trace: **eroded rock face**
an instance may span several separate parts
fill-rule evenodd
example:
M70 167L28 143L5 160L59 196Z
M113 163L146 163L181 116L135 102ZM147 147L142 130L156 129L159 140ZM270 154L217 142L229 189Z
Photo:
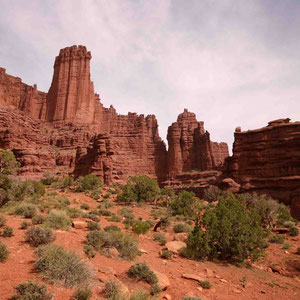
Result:
M90 78L90 65L91 53L87 51L86 46L72 46L60 50L60 54L56 57L54 65L54 73L51 85L47 97L46 120L53 122L57 121L70 122L78 124L92 124L94 121L97 99L94 90L93 83Z
M183 113L178 116L177 122L173 123L169 128L167 137L169 145L168 160L168 173L169 177L173 178L177 175L187 171L195 170L202 171L215 169L222 166L225 158L229 156L228 147L226 143L221 143L211 142L209 133L204 130L204 122L198 122L194 113L189 112L186 108Z
M210 142L209 133L204 131L203 122L198 122L194 114L185 110L183 114L179 115L177 122L170 127L168 137L170 145L168 154L165 145L158 133L158 124L154 115L143 116L132 113L125 115L119 115L113 106L106 108L101 104L99 95L94 93L94 88L90 73L90 66L91 54L84 46L74 46L61 49L55 60L53 77L51 86L47 94L38 91L36 85L32 87L22 83L21 79L6 74L4 69L0 69L0 106L16 108L15 112L6 111L2 117L11 119L3 121L6 129L1 132L0 144L13 150L22 164L20 171L23 175L36 175L41 177L45 169L49 169L54 173L61 175L73 174L77 176L93 173L100 177L107 184L124 184L130 176L144 174L157 179L161 182L193 169L204 170L210 170L222 166L224 156L228 155L227 145ZM22 138L27 141L22 143Z
M236 131L232 157L228 158L226 162L226 171L223 175L228 175L236 182L241 185L240 190L250 192L255 191L259 193L266 193L286 204L291 205L293 215L300 219L300 143L300 122L289 123L289 119L281 119L270 122L266 127L260 129L248 131Z
M37 90L37 85L31 86L24 84L20 78L16 77L6 74L6 70L4 68L0 68L0 106L7 107L16 108L23 112L27 115L35 119L45 119L46 103L46 93L41 92Z

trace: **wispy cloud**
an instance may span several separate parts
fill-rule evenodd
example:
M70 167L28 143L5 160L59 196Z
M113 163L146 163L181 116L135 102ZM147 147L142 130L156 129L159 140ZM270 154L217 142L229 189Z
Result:
M198 119L204 121L214 140L232 142L234 128L241 125L243 130L265 126L269 120L288 116L294 120L300 120L300 2L296 0L286 0L242 1L230 0L184 1L178 0L126 1L122 0L102 1L91 0L35 1L12 1L0 0L0 66L6 67L8 72L22 78L24 82L31 84L36 83L41 90L47 91L50 85L54 58L60 48L75 44L85 44L92 53L92 78L105 106L114 105L119 113L126 113L130 111L147 114L154 113L158 118L161 136L165 139L167 128L185 107L197 114Z

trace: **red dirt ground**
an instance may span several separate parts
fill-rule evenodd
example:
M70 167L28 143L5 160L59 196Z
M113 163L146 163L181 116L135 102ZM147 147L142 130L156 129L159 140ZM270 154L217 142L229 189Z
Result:
M95 258L88 259L83 251L84 242L88 229L72 229L68 231L56 230L56 239L54 243L64 246L67 250L72 250L79 254L94 270L94 278L91 284L93 295L92 299L99 299L100 293L104 286L103 282L111 276L120 280L132 291L142 287L149 289L149 285L128 278L126 272L132 264L139 262L146 262L152 270L165 274L170 279L170 286L158 296L162 300L166 294L170 295L172 300L181 300L183 296L197 296L203 299L266 299L270 300L289 299L300 299L300 256L295 254L297 247L300 247L300 238L285 237L291 245L290 249L286 250L281 249L282 245L271 244L267 251L266 257L259 263L254 264L251 268L244 267L240 268L229 264L210 262L198 262L186 259L179 256L169 260L164 260L159 257L159 251L165 247L152 240L153 231L149 231L147 234L138 236L140 248L148 251L133 262L118 258L108 258L98 253ZM31 279L48 285L49 289L54 293L55 299L71 299L74 289L70 289L60 286L54 286L42 281L40 275L33 271L34 253L34 248L24 242L24 230L20 230L20 225L24 218L6 215L7 219L7 225L14 227L14 236L10 238L0 237L1 241L5 243L11 252L6 262L0 264L0 299L8 299L14 295L14 287L21 282ZM181 278L183 273L188 273L204 277L212 283L212 289L199 291L199 284L195 281ZM65 194L70 198L71 202L75 199L80 203L72 206L78 207L83 203L89 204L92 210L100 203L82 194L77 194L69 192ZM136 219L140 216L144 219L150 219L151 205L142 207L130 207L134 212ZM170 226L165 233L169 241L173 240L174 234ZM100 224L101 228L113 223L106 221L109 217L101 217ZM117 205L110 211L116 212L122 207ZM123 223L114 223L119 226L125 231ZM116 275L110 275L105 270L109 270ZM282 274L270 269L270 265ZM244 277L245 287L241 286Z

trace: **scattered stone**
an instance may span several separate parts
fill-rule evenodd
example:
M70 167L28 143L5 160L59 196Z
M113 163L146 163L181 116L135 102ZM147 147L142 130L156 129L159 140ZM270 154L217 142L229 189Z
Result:
M235 289L232 289L233 292L237 294L241 294L242 290L234 288Z
M98 272L105 274L111 274L115 276L116 276L116 271L113 269L109 267L101 266L100 268L99 266Z
M145 254L149 253L144 249L140 248L142 249L139 249L140 252L144 254Z
M214 273L211 269L206 268L205 271L208 276L211 277L215 274Z
M113 257L113 258L118 256L119 255L119 251L114 247L110 247L110 248L105 249L105 255L106 253L109 257Z
M166 290L168 286L169 287L170 286L170 282L167 276L166 275L156 271L153 271L157 277L158 280L158 284L162 290Z
M84 221L73 221L72 223L72 227L74 227L76 229L85 229L87 225L85 224L88 224Z
M201 287L196 287L197 290L201 292L203 291L203 288Z
M186 241L188 237L188 233L181 232L183 233L178 233L174 235L173 239L174 241L178 241L185 242Z
M186 243L179 241L171 241L166 244L166 248L170 251L174 253L179 254L179 250L182 248L185 248L187 246Z
M172 299L171 295L167 294L165 294L162 299L171 300Z
M189 274L182 274L182 277L186 279L194 280L199 282L201 281L205 281L205 277L197 276L199 275Z
M266 294L266 291L262 290L261 291L262 294Z
M224 283L228 283L228 281L224 279L220 279L220 282Z

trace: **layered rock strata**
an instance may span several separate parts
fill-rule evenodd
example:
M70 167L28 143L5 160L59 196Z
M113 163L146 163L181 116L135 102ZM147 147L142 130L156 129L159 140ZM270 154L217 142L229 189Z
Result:
M242 131L238 127L234 135L235 139L233 146L233 155L226 160L226 169L223 176L228 176L241 185L240 192L255 192L268 194L286 204L291 205L292 211L294 216L300 219L300 128L300 122L292 122L288 119L282 119L269 122L268 126L256 130Z
M145 116L132 113L125 115L119 115L113 106L106 108L101 104L99 95L94 93L94 88L90 73L90 66L91 54L84 46L72 46L61 50L54 63L54 72L50 89L47 94L38 91L36 85L32 87L22 83L21 79L6 74L5 69L0 69L0 106L17 108L12 117L8 111L6 116L13 119L8 121L1 137L1 146L13 149L23 166L20 171L25 176L41 175L43 170L48 168L57 174L73 174L77 176L93 173L101 177L105 183L126 183L128 176L144 174L157 179L161 182L191 170L210 170L222 166L224 158L228 153L227 145L210 142L209 133L204 131L203 122L198 122L193 114L186 111L178 117L178 121L170 127L168 137L170 145L168 153L165 145L158 133L158 124L154 115ZM30 129L36 136L31 136L25 144L21 143L22 135L26 136L31 134ZM48 154L51 159L47 162L43 160ZM26 164L31 167L26 170ZM40 171L35 174L35 169Z
M186 108L183 113L178 116L177 122L173 123L169 128L167 137L169 146L168 155L168 174L170 178L187 171L194 170L202 171L216 169L222 167L225 158L229 156L228 147L226 143L221 143L211 142L209 132L204 130L204 122L198 122L194 113L189 112Z

